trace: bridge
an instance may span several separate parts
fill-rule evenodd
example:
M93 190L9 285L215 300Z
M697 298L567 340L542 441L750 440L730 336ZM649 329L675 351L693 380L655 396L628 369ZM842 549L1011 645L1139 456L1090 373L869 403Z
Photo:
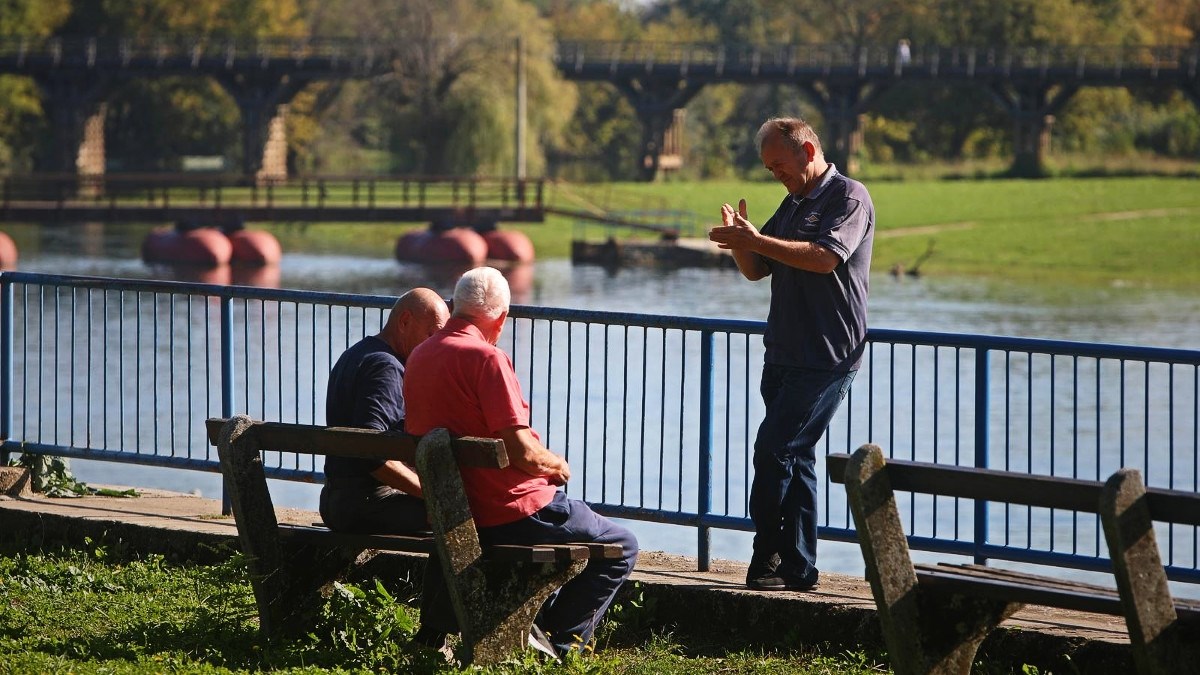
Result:
M215 224L272 221L295 222L431 222L436 224L488 227L500 222L543 222L545 215L543 180L471 178L330 176L261 182L234 176L207 176L163 174L9 176L0 180L0 222L189 222Z
M886 91L902 82L975 84L990 92L1013 119L1014 175L1040 175L1053 117L1081 86L1149 86L1180 89L1200 107L1200 47L1167 45L1002 47L918 45L905 56L889 45L739 45L636 42L564 41L559 43L554 58L562 76L573 81L612 83L633 104L642 127L639 169L644 180L658 175L664 141L675 110L683 108L709 83L786 84L798 87L820 106L826 125L822 132L829 158L853 173L861 136L861 116ZM66 172L103 173L103 105L114 86L127 79L187 74L213 77L232 95L243 116L243 174L278 178L285 175L282 115L287 102L312 81L376 76L390 72L392 48L346 38L240 40L166 37L146 40L111 38L0 38L0 73L31 76L42 91L55 133L55 153L48 168Z
M633 103L642 124L643 178L651 179L658 171L658 153L675 109L684 107L705 85L725 83L794 85L811 97L822 110L826 125L822 135L827 155L841 166L853 171L861 137L860 117L884 92L903 82L939 83L966 82L988 90L1013 119L1014 174L1040 175L1053 116L1081 86L1154 86L1179 88L1200 108L1200 47L1161 46L1073 47L1054 46L1030 47L919 46L902 55L894 46L800 45L744 45L585 41L559 43L556 61L564 77L579 81L611 82Z

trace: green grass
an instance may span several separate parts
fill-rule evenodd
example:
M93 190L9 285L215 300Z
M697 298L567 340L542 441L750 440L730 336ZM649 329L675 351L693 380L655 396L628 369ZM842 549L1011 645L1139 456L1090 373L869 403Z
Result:
M64 672L81 673L214 673L272 671L295 673L387 672L420 673L458 672L437 652L411 642L420 616L411 604L415 591L410 587L384 588L383 584L346 585L333 595L307 636L267 644L259 640L253 596L238 558L220 566L172 565L160 558L116 555L97 545L88 550L51 553L0 553L0 674ZM560 665L541 664L531 652L504 664L474 672L492 673L645 674L739 673L772 675L863 674L880 672L874 661L861 654L824 655L783 649L769 652L731 651L704 645L685 645L660 629L654 631L636 604L613 609L617 619L604 625L596 653L568 658Z

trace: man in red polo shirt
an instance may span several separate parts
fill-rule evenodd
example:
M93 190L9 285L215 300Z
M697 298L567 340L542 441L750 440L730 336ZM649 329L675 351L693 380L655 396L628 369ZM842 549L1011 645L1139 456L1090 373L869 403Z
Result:
M495 268L481 267L466 272L455 286L452 316L446 326L415 348L407 360L404 392L407 403L406 431L420 436L442 426L453 434L503 439L511 463L504 469L461 468L466 494L483 544L524 544L585 542L616 543L622 545L624 556L616 560L592 559L583 572L563 586L544 606L537 621L559 653L587 644L617 591L633 569L639 547L632 532L593 512L584 502L567 498L558 488L571 478L567 462L543 446L538 433L529 427L529 411L509 356L496 346L508 316L510 290L504 277Z

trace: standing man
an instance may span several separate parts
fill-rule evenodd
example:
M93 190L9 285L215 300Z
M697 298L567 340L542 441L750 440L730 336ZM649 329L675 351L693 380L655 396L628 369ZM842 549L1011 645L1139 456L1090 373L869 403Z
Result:
M405 401L402 390L406 360L417 345L445 325L450 313L444 301L429 288L416 288L402 295L394 305L381 332L364 338L343 353L331 371L327 392L326 421L327 425L393 431L404 431ZM429 529L420 483L415 469L401 462L329 456L325 463L326 481L320 496L320 514L327 526L336 531L378 534L405 534Z
M778 117L763 123L755 138L763 164L789 193L759 232L747 219L746 202L742 199L736 212L729 204L722 205L722 225L709 231L710 240L731 251L743 276L752 281L771 275L771 300L765 335L765 363L760 384L766 410L754 447L754 475L748 508L756 531L746 585L758 589L808 590L816 585L817 503L815 447L849 388L865 347L868 280L875 223L874 207L865 186L842 175L824 159L819 139L805 120Z
M621 544L624 555L619 559L591 558L583 571L565 584L540 611L536 625L547 634L555 655L587 645L616 593L633 569L639 547L633 533L595 513L582 501L569 499L557 487L566 484L572 474L566 461L543 446L536 431L529 427L529 408L508 355L495 346L503 331L510 304L510 287L500 272L492 267L479 267L464 273L455 286L452 316L443 329L412 351L403 388L409 400L406 426L409 433L421 435L441 426L454 435L503 439L510 464L502 469L460 467L466 495L483 544L553 544L588 542Z

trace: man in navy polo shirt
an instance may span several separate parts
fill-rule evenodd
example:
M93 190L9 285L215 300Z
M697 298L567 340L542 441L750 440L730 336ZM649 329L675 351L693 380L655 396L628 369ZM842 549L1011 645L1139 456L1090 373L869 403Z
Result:
M874 207L865 186L842 175L825 160L818 137L805 120L778 117L763 123L755 138L763 164L789 193L760 231L748 221L745 200L735 209L729 204L722 205L722 225L709 230L709 238L732 253L740 271L752 282L771 275L771 300L764 341L766 350L760 389L767 409L754 446L754 475L748 508L756 531L746 585L759 589L807 590L816 585L817 501L815 447L849 388L865 347L868 282L875 222Z
M379 334L365 337L343 353L331 370L327 392L326 425L363 428L385 431L403 431L406 407L402 391L406 360L415 347L443 326L450 315L445 302L430 288L416 288L402 295L396 302ZM413 468L401 462L328 456L325 462L326 481L321 493L319 506L322 519L330 529L347 532L374 534L406 534L429 529L419 478Z

